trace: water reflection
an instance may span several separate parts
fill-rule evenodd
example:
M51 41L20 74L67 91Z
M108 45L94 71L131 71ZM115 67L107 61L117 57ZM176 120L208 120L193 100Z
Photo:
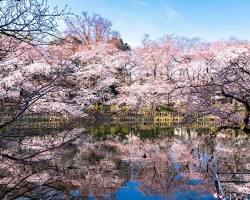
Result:
M35 128L29 131L29 136L14 137L5 137L1 140L0 153L0 196L4 199L110 199L193 199L216 199L212 196L216 191L213 182L207 172L207 163L212 160L222 170L232 171L241 170L250 170L249 161L249 142L247 136L240 134L236 136L229 133L221 133L216 136L210 135L208 129L196 129L150 126L146 124L87 124L78 128L71 127L67 130L58 129L48 134L37 135ZM11 129L14 133L18 129ZM31 136L32 130L35 134Z
M189 190L191 191L187 191L180 189L176 190L174 194L174 195L169 197L162 194L152 193L146 193L141 190L141 186L142 188L144 184L136 181L129 181L115 193L111 195L106 199L110 200L112 199L123 200L131 199L144 200L167 200L174 199L178 200L187 199L192 199L194 200L199 199L206 200L210 199L214 199L212 195L204 194L203 194L198 191L193 190L195 191Z

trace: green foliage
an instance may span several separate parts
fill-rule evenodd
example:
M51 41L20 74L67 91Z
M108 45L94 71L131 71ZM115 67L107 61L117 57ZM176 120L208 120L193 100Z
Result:
M111 39L111 43L117 47L119 49L123 51L127 51L131 50L130 45L129 47L128 43L124 43L122 39L121 38L117 38L115 37Z
M204 134L209 133L211 129L207 128L198 128L195 130L199 133L197 134L200 135Z
M155 110L160 111L173 112L174 111L173 108L167 105L162 105L156 108L158 109Z

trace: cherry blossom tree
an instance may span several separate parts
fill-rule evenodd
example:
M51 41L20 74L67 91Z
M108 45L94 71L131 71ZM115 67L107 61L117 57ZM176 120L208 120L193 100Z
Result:
M45 58L42 52L43 47L40 45L47 45L52 40L60 37L59 31L57 29L57 23L58 19L66 14L65 10L58 10L57 8L51 9L44 0L23 0L19 1L15 0L4 0L0 2L0 37L1 43L0 48L1 72L0 74L1 78L0 91L1 107L4 107L3 101L12 97L16 98L18 96L23 98L16 99L16 102L19 102L18 110L15 110L13 114L9 120L0 125L0 128L10 124L18 119L39 97L48 92L48 89L57 78L59 73L54 74L48 82L33 90L28 86L29 82L24 82L28 79L26 75L22 77L23 66L31 65L33 61L42 57ZM44 59L39 62L46 68L45 59ZM25 84L26 86L22 88Z
M112 25L111 21L108 20L99 15L95 14L90 15L86 12L82 12L82 15L80 16L69 17L66 19L66 23L67 27L66 33L77 38L84 44L89 44L94 42L107 41L111 39L113 38L111 37L119 37L119 33L117 31L113 31L112 29Z
M135 67L133 67L131 71L132 77L132 81L129 85L125 85L121 90L121 94L118 98L119 103L128 105L134 108L142 107L146 107L151 108L155 110L157 106L164 105L172 105L174 100L174 85L171 80L175 74L174 57L181 53L179 48L175 47L174 42L171 37L160 40L162 41L152 41L148 39L144 39L143 46L135 49L133 54L133 58L135 62Z
M211 115L217 118L219 129L228 128L238 129L249 133L249 116L250 118L249 105L250 101L249 96L250 75L249 70L249 43L239 44L222 43L219 45L213 43L206 53L200 54L204 57L191 58L190 62L182 64L182 69L186 69L187 76L185 81L182 76L182 95L186 97L186 108L187 116L192 120L192 116Z

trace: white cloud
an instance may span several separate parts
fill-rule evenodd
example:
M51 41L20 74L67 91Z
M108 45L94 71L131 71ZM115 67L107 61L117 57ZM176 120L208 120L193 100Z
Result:
M135 3L136 4L140 6L147 7L148 5L148 3L143 0L136 0Z
M175 19L180 19L180 16L178 12L172 8L166 8L165 11L165 15L168 21L177 20Z

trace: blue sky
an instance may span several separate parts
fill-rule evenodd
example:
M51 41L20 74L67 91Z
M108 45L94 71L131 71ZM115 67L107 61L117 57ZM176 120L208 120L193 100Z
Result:
M250 0L48 0L53 5L68 5L74 13L79 14L83 11L93 12L99 14L112 21L114 29L120 32L125 41L132 45L139 45L144 34L149 34L152 39L156 39L168 34L174 34L180 36L195 37L199 37L205 40L212 40L225 39L233 36L240 39L250 39Z

